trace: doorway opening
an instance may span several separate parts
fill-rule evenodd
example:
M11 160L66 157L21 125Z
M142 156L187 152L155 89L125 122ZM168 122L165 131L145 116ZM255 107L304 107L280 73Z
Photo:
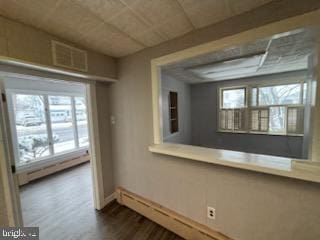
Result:
M73 209L86 208L86 210L95 213L94 208L99 210L105 206L103 201L104 197L100 157L95 151L99 144L99 140L96 134L97 126L95 85L92 83L70 80L66 77L57 78L51 78L5 72L1 72L1 83L2 101L1 108L5 143L4 144L7 154L7 165L11 166L13 178L11 189L16 198L12 220L12 225L37 226L50 232L50 227L63 227L53 220L65 217L67 212ZM70 221L75 217L70 215Z

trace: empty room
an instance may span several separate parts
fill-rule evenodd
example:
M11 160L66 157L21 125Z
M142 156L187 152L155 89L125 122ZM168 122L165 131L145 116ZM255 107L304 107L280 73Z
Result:
M87 240L274 240L320 240L320 83L320 2L316 0L31 0L0 0L0 239Z

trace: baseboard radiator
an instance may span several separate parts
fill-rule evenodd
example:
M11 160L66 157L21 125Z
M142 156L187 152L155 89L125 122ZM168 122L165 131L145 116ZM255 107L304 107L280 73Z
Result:
M116 198L119 203L128 207L149 219L180 236L185 239L190 240L231 240L230 238L205 226L194 221L181 215L158 204L128 191L122 188L118 188L116 191Z
M86 153L85 155L75 158L65 160L48 166L36 169L31 171L23 172L18 174L18 178L19 186L25 185L31 181L47 176L54 173L80 164L86 162L90 160L90 156Z

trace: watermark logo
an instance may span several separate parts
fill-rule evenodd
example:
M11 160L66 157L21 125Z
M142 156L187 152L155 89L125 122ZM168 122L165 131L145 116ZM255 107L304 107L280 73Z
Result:
M0 226L0 240L39 240L39 227L13 227L1 228Z

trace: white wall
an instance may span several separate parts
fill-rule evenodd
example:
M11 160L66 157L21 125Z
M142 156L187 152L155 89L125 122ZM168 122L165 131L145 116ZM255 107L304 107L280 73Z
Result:
M191 111L190 113L191 107L190 96L191 92L190 85L183 82L177 80L170 76L166 74L162 73L162 77L161 88L162 89L161 94L162 101L161 103L162 107L163 125L163 136L164 142L171 142L189 144L191 143ZM169 91L174 91L178 93L178 115L179 129L177 133L170 134L169 109Z

